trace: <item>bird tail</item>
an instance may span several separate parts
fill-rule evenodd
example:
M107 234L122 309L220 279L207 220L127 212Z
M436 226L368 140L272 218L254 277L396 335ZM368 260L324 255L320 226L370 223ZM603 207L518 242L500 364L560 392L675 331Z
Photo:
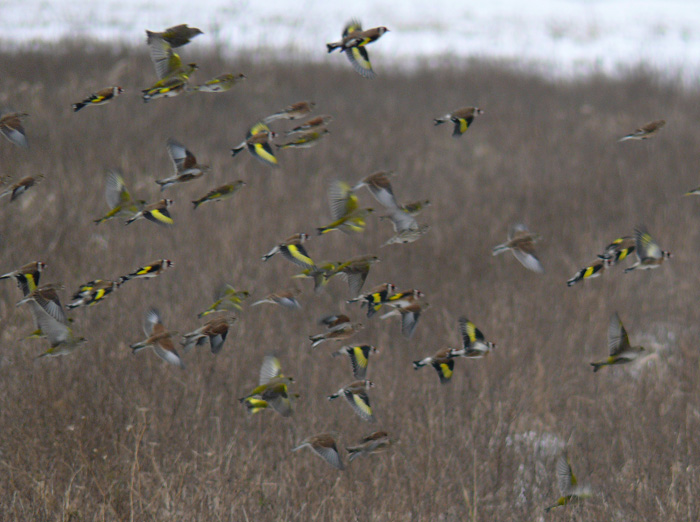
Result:
M571 287L572 286L582 279L582 276L581 272L578 272L575 276L567 281L567 286Z
M312 344L312 348L313 348L317 346L326 340L324 336L324 334L318 334L313 336L309 336L310 341L311 340Z
M129 276L121 276L118 280L118 282L119 286L120 286L131 279L131 277Z
M618 142L626 141L627 140L635 138L633 134L629 134L631 135L627 135L619 139Z
M192 201L194 210L195 209L197 209L200 204L205 200L202 199L198 200Z
M346 447L346 451L348 452L348 461L351 462L356 458L361 455L361 453L359 449Z
M505 243L500 245L498 245L492 249L492 255L497 255L508 250L508 248Z
M328 53L332 53L335 50L342 47L342 44L338 43L328 43L326 44Z
M72 109L76 112L83 108L85 105L84 103L80 102L72 105Z
M443 117L434 119L434 125L436 126L441 124L446 123L449 121L449 116L445 116Z
M231 149L232 153L232 157L234 157L239 153L245 148L245 144L242 144L242 145L235 147Z
M327 396L327 398L330 402L331 401L339 397L340 395L338 393L334 393L334 394Z
M425 366L426 362L425 364L422 360L420 361L415 361L412 363L415 371L422 367Z
M594 373L598 371L603 367L606 366L606 363L592 362L594 363L590 363L593 368Z

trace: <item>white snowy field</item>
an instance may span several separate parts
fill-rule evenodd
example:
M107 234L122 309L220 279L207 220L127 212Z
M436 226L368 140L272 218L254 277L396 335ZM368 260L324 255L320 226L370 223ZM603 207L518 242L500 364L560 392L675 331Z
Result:
M212 0L185 1L171 0L105 0L88 2L67 0L0 0L0 49L77 37L143 46L145 29L160 30L183 22L200 28L206 33L195 41L200 47L217 45L225 51L270 51L316 61L340 59L336 56L327 56L324 43L337 39L344 24L351 18L358 18L366 28L384 24L391 31L371 48L375 68L405 66L471 57L490 58L509 61L521 67L534 68L555 76L569 76L582 73L601 72L611 74L641 65L657 70L665 76L680 76L688 83L700 79L700 3L696 0L535 0L528 2L513 0L468 1L442 0L411 0L397 1L357 0L351 3L323 0L288 1Z

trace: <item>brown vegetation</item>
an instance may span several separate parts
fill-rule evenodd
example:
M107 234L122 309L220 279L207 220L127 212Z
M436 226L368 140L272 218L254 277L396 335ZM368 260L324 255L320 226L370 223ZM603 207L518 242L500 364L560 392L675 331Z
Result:
M45 175L44 182L17 201L0 200L0 270L8 271L34 259L49 263L41 282L64 282L67 293L93 278L116 278L153 259L168 257L176 266L155 279L131 281L98 306L74 311L74 329L90 342L69 357L36 359L45 342L19 340L31 330L30 310L13 306L21 294L9 280L0 285L0 520L319 520L538 520L557 497L554 464L566 444L575 473L596 492L587 502L554 510L547 519L692 521L700 515L700 416L697 300L700 201L679 196L700 183L700 97L640 73L616 81L599 77L561 84L475 62L406 74L378 69L378 79L367 82L348 67L229 60L199 55L201 81L226 71L243 72L249 79L226 94L190 95L143 104L138 93L155 79L146 54L70 46L66 51L2 54L0 105L28 112L29 152L0 139L0 175ZM149 352L132 355L128 345L141 339L144 310L159 306L167 329L195 330L217 284L225 279L257 298L290 286L295 267L279 255L264 264L259 257L288 235L327 224L329 216L325 193L332 179L355 181L380 168L397 170L393 185L399 201L429 198L433 205L418 218L433 228L416 243L378 248L392 233L390 225L372 216L365 234L316 236L306 244L313 259L339 260L370 252L383 260L372 267L366 288L386 281L423 290L432 306L423 314L412 341L401 338L396 320L365 319L348 299L347 286L336 278L319 297L304 280L301 311L272 306L244 307L220 355L201 348L185 355L186 371L168 365ZM91 221L107 212L103 196L105 168L121 167L133 196L153 201L160 197L155 180L172 172L164 142L177 138L214 170L197 181L168 189L176 226L169 230L143 220L125 227L115 219L96 227ZM318 113L332 113L331 135L312 149L278 151L281 169L271 170L246 153L229 157L251 123L299 100L315 100ZM366 324L355 339L381 348L369 367L377 425L368 425L338 401L329 404L325 397L353 379L346 360L329 356L339 345L310 349L308 335L317 331L317 318L341 311ZM568 289L564 282L612 241L640 222L675 256L658 270L623 275L621 267ZM275 350L301 396L288 420L268 410L250 417L237 400L255 385L262 356ZM401 440L390 452L356 460L340 473L309 453L289 450L309 435L335 430L344 449L377 428ZM457 360L453 382L443 387L430 367L415 373L410 362L459 343L457 318L464 313L498 346L484 360ZM643 364L608 368L594 375L588 363L605 355L608 316L617 309L634 342L656 351ZM491 257L491 247L505 240L509 225L521 220L544 238L538 247L546 272L543 276L525 270L511 255ZM462 138L452 139L450 128L432 126L432 119L467 104L486 110ZM108 105L73 113L70 104L109 84L120 84L127 92ZM238 178L248 184L230 200L192 209L190 201L216 186ZM616 139L659 117L669 123L652 141L619 143ZM378 206L362 188L361 204Z

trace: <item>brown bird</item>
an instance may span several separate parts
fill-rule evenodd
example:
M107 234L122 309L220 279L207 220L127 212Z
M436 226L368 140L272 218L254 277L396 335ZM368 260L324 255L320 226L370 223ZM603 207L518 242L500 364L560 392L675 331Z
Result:
M29 176L24 177L0 193L0 198L11 194L10 201L14 201L24 194L32 187L41 182L45 176L39 174L37 177Z
M304 117L311 112L312 112L316 105L314 102L302 101L293 104L265 118L263 123L269 123L275 120L280 119L295 120Z
M124 92L124 89L118 86L112 86L98 91L88 96L81 102L76 103L72 105L74 112L76 112L88 105L93 106L105 104Z
M261 300L255 302L250 306L254 306L265 303L275 304L284 306L288 308L299 309L301 308L301 306L296 298L301 292L297 289L292 290L276 292L268 295Z
M183 145L172 138L168 138L166 145L168 153L173 163L175 172L174 176L156 181L161 187L161 191L174 184L191 181L200 177L211 170L208 165L199 165L194 154Z
M450 122L454 123L453 137L458 137L465 133L474 120L476 116L484 113L484 111L476 107L464 107L438 118L434 119L434 123L436 126L444 123Z
M328 273L327 279L339 275L347 280L352 298L358 296L365 282L372 264L381 260L375 255L362 255L350 259L340 264Z
M235 316L227 316L223 315L214 317L209 320L201 327L191 333L185 334L181 343L184 348L184 352L187 353L194 347L203 344L208 339L210 344L211 352L215 354L219 353L222 348L228 334L229 329L236 320Z
M327 332L309 336L313 348L328 340L340 341L351 337L364 328L363 324L359 323L351 323L350 319L345 315L332 315L324 317L320 321L321 324L325 324L328 328Z
M367 456L385 451L395 442L389 438L387 432L383 431L376 431L369 435L362 438L357 445L350 447L345 447L349 454L348 459L351 463L356 458L362 456Z
M144 324L144 332L148 337L144 340L130 346L134 353L150 346L160 358L173 365L178 366L185 370L185 366L175 349L172 337L178 333L175 331L166 331L159 312L156 308L151 308L146 312Z
M535 252L534 243L541 238L539 235L531 233L524 224L519 223L512 226L509 231L507 242L493 248L492 255L497 255L510 249L518 261L527 268L540 274L544 273L544 269Z
M28 141L26 137L25 131L22 125L22 120L30 115L26 113L16 112L11 112L6 110L0 112L0 133L4 135L9 141L23 148L28 149L29 147Z
M389 178L395 173L384 171L378 171L364 178L355 185L351 190L356 191L363 186L368 188L377 201L389 210L394 210L400 208L395 198Z
M402 321L401 331L403 336L409 339L413 336L418 320L423 310L427 309L430 306L428 302L423 304L414 301L408 304L397 306L394 302L395 309L379 317L383 319L395 316L400 316Z
M647 123L638 129L634 132L623 137L618 140L618 142L629 140L631 139L636 140L647 139L651 137L657 133L665 124L665 120L656 120L651 122Z
M199 35L204 34L200 29L194 27L190 28L187 24L181 24L179 25L168 28L162 32L155 32L146 30L147 38L147 42L150 46L154 38L159 38L169 43L171 47L175 48L183 46L190 42L192 38L194 38Z
M335 440L332 435L324 433L310 437L301 442L298 446L292 449L293 452L303 448L308 447L316 454L329 464L339 470L343 470L344 466L338 451Z
M307 131L312 129L316 127L320 127L325 126L333 120L333 117L329 115L321 115L314 118L310 119L286 132L284 136L288 136L293 134Z

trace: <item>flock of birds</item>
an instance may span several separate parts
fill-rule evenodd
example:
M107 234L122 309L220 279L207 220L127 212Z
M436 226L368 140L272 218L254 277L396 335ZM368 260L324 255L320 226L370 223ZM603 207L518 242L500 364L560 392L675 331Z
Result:
M361 293L372 265L380 259L374 255L360 255L344 261L314 261L305 248L307 233L297 233L277 244L261 260L266 262L278 253L302 270L294 278L311 278L316 294L338 275L347 281L351 296L347 303L359 303L369 320L382 310L381 319L400 317L402 335L411 339L422 312L430 306L419 289L400 290L388 282ZM333 182L328 193L331 221L316 229L319 236L338 230L348 234L362 232L374 208L360 207L357 192L365 186L385 211L382 219L390 219L395 233L382 246L415 242L431 229L427 224L419 224L415 217L431 204L429 199L400 204L395 197L390 172L376 172L353 184L342 181ZM195 92L219 93L227 91L246 77L242 74L224 74L197 86L190 86L190 77L197 69L196 63L184 64L175 49L188 43L203 31L182 24L158 33L147 31L147 41L158 80L142 93L143 102ZM38 260L2 275L0 279L14 278L24 297L16 304L28 304L36 326L29 337L46 338L51 346L39 357L67 355L87 341L75 333L58 296L63 286L55 283L38 286L46 264ZM316 104L307 101L295 103L252 124L242 142L231 150L234 157L245 149L268 167L279 166L272 144L277 135L269 126L276 121L309 119L284 132L286 142L275 145L278 149L311 147L328 134L329 115L310 116ZM570 286L598 276L635 254L636 262L623 271L657 268L672 254L661 249L644 226L638 226L633 235L617 238L566 283ZM182 336L180 343L185 353L208 342L213 354L219 353L249 293L226 284L217 290L214 302L197 317L212 316L199 328ZM110 211L94 221L98 225L115 218L128 225L142 218L167 227L174 224L169 208L173 200L164 198L151 203L132 197L120 172L111 170L106 176L105 198ZM283 374L280 359L271 353L263 358L257 386L239 400L252 414L271 409L285 417L292 415L292 403L299 395L291 391L295 379ZM375 422L369 394L375 383L366 379L370 357L379 351L372 345L350 343L334 351L333 356L348 356L354 380L327 397L329 401L343 396L356 414L366 422ZM487 355L495 347L469 319L460 316L458 323L462 341L461 348L446 348L413 363L415 370L432 365L442 384L450 383L457 358L479 359ZM175 265L169 259L158 259L113 280L96 279L78 287L66 309L96 306L129 281L156 277ZM376 77L366 47L389 31L385 26L364 30L355 19L345 26L340 41L327 44L327 51L345 53L356 72L368 79ZM134 353L149 347L166 362L184 369L185 365L175 346L177 332L166 329L160 311L151 307L144 316L145 339L130 345ZM171 138L165 145L174 167L173 175L156 181L162 191L203 177L211 168L198 162L196 156L181 143ZM493 248L493 256L509 250L525 268L538 273L545 272L534 248L539 236L520 223L513 225L506 242ZM618 313L611 314L608 330L609 357L591 363L593 370L633 361L645 348L632 346ZM364 327L343 314L330 314L319 321L325 330L309 337L312 349L325 342L346 342ZM558 461L556 469L561 497L546 511L590 495L590 488L579 485L565 454ZM337 470L345 467L334 435L324 432L303 440L293 451L308 447ZM7 111L0 113L0 131L11 143L27 149L29 145L22 122L27 113ZM348 460L386 450L395 441L384 431L375 431L348 448ZM464 134L482 110L476 107L463 107L434 120L434 124L452 123L454 138ZM229 199L246 184L241 179L211 189L192 202L195 210L202 204ZM117 85L98 91L72 106L74 111L108 103L125 91ZM251 305L255 306L267 303L299 309L298 289L275 291ZM42 179L29 176L5 188L0 195L15 200ZM661 119L647 124L619 141L650 138L666 124ZM700 194L700 188L687 193Z

